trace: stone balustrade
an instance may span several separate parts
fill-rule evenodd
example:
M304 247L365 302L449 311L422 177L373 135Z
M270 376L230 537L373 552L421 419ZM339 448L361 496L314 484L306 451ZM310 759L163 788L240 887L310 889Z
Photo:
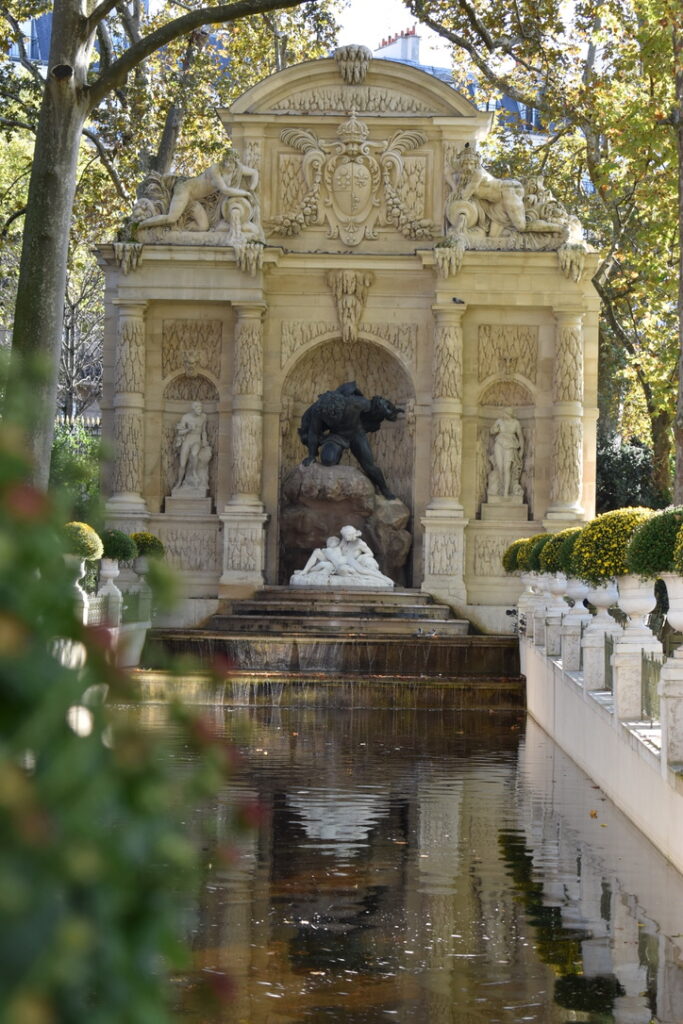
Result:
M683 646L666 659L660 642L637 616L614 615L591 615L578 608L562 610L549 605L549 595L539 587L532 606L527 594L523 611L526 627L520 636L520 661L527 680L527 705L530 714L664 854L683 871ZM656 717L655 684L659 699L659 721Z

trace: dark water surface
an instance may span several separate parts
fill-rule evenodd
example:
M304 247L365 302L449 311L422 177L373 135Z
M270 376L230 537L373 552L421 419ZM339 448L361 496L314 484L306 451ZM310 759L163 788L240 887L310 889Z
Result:
M210 709L209 713L244 756L232 783L212 807L187 813L193 830L201 817L207 827L205 874L200 898L187 923L199 973L210 976L228 972L236 981L236 997L213 1014L192 1009L192 982L178 985L185 1020L286 1024L314 1022L341 1024L511 1024L515 1022L616 1024L683 1023L683 880L532 721L516 714L265 708ZM235 802L249 807L257 800L267 812L257 829L238 840L240 857L227 867L219 852L235 841L229 823ZM147 706L136 711L152 729L166 729L162 706Z

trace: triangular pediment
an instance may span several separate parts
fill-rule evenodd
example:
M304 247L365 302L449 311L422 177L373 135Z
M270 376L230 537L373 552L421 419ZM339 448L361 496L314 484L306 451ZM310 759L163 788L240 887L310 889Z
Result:
M426 72L400 62L376 59L371 60L361 81L350 82L345 80L338 62L332 57L299 64L272 75L245 92L229 109L221 113L226 124L238 115L342 115L354 110L360 115L387 115L391 116L467 118L473 121L488 120L488 115L483 115L463 96L441 80Z

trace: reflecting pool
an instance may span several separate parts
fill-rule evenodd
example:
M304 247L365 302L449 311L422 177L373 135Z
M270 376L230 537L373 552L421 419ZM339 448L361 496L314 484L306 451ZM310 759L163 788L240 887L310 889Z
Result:
M615 1024L683 1023L683 879L531 720L503 713L261 708L218 709L209 712L243 755L235 777L214 805L188 814L188 826L206 825L204 878L200 898L188 922L197 973L233 976L235 997L212 1017L192 1008L192 977L180 981L177 996L186 1020L287 1024L318 1021L339 1024L499 1024L515 1022ZM256 827L236 840L229 825L235 803L252 810L258 802L264 812ZM137 710L150 728L167 729L161 705ZM220 854L237 842L240 856L230 861ZM178 750L179 765L190 755Z

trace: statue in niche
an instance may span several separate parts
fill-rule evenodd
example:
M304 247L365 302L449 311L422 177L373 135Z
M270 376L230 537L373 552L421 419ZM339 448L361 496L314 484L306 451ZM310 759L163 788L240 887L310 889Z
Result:
M377 562L370 548L362 539L361 531L350 525L345 525L340 532L340 537L334 536L328 537L325 548L315 548L303 569L294 571L289 584L297 586L344 586L376 588L393 588L394 584L393 580L381 573Z
M490 446L487 494L488 500L492 498L521 498L522 494L521 478L524 450L524 442L521 424L514 416L512 408L506 407L490 429Z
M192 402L191 409L182 416L175 428L175 446L178 451L178 474L172 495L192 493L190 495L207 496L209 467L212 454L212 449L208 442L207 429L207 416L200 401Z
M350 450L373 485L388 500L394 500L395 496L388 488L383 472L375 463L366 433L378 431L383 420L395 421L404 410L382 396L373 396L372 400L363 396L354 380L340 385L336 390L325 392L304 412L298 432L302 442L308 448L308 457L303 460L303 465L311 465L318 455L323 466L337 466L344 451Z

